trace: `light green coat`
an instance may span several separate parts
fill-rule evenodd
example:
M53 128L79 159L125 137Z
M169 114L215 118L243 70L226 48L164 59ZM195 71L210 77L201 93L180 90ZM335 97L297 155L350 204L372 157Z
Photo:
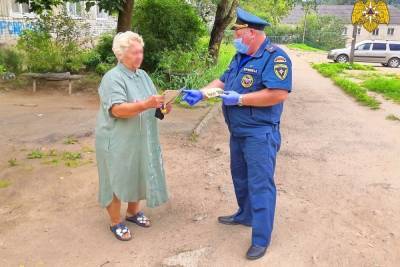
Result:
M123 64L119 64L104 75L99 88L100 108L97 119L96 132L96 154L99 177L99 201L102 207L109 206L114 193L123 202L134 202L146 199L148 207L157 207L168 200L160 145L157 119L154 116L155 110L151 109L129 119L121 119L113 117L109 109L115 104L145 100L150 96L157 94L156 88L147 73L140 69L134 72L126 68Z

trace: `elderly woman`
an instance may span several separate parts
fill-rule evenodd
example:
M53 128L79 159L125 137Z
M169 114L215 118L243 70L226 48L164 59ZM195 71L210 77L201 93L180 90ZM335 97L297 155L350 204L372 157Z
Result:
M155 109L162 107L164 98L158 95L155 87L148 75L144 70L139 69L143 60L143 51L144 43L142 38L137 34L129 31L115 35L113 43L113 51L118 60L118 65L105 74L100 84L99 91L101 105L98 115L96 129L96 154L99 177L99 200L102 207L106 207L111 221L110 229L118 240L129 241L132 237L128 228L121 220L120 212L121 201L128 202L126 214L126 220L143 227L150 227L150 221L140 209L140 200L146 200L147 207L157 207L168 200L159 140L157 120L155 116ZM171 112L171 106L167 105L167 113Z

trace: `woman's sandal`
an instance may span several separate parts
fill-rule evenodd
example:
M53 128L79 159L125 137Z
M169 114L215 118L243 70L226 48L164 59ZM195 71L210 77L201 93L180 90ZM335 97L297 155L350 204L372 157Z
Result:
M111 232L113 232L115 236L118 240L124 241L128 241L132 239L132 236L129 230L125 224L121 223L118 224L110 227ZM127 238L123 236L127 233L129 233L129 237Z
M151 226L151 222L149 218L146 217L142 211L140 211L135 215L128 217L127 215L126 220L128 221L136 224L142 227L143 227L147 228Z

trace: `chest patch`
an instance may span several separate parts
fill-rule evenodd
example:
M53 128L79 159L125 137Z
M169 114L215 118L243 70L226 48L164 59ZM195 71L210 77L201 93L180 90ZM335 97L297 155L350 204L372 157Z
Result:
M245 88L250 88L254 83L254 77L252 75L248 74L247 74L243 76L241 81L241 85Z

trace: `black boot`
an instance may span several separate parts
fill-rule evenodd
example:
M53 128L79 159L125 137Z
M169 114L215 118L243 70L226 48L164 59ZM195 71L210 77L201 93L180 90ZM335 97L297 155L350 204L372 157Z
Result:
M264 256L267 250L267 247L262 247L254 245L252 245L248 250L246 255L247 259L251 260L255 260L260 258Z

